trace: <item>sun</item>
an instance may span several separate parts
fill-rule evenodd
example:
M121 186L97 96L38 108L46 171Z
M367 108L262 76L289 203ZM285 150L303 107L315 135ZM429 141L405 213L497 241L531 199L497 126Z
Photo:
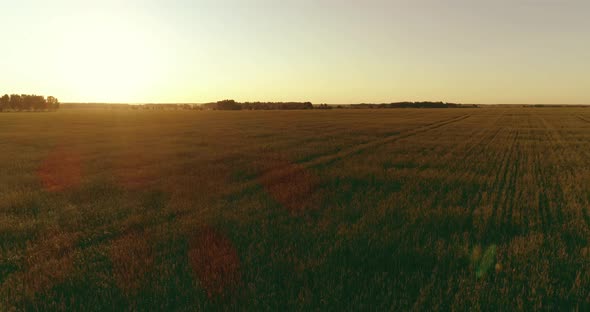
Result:
M114 24L106 22L102 24L94 24L89 27L83 27L78 30L71 31L59 47L56 64L58 73L56 77L64 87L68 89L68 94L73 94L82 99L91 99L95 102L136 102L145 96L141 95L152 90L156 81L161 75L161 58L157 42L142 30L129 25Z

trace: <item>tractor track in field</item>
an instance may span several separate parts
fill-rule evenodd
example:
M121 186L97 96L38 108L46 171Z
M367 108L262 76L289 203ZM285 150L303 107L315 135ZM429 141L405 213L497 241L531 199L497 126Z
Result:
M442 153L436 157L436 161L446 161L449 166L445 169L451 172L455 172L465 164L470 158L474 156L473 152L476 147L480 146L481 142L487 138L486 136L481 136L478 140L474 142L467 140L462 144L456 144L451 148ZM487 132L487 128L481 127L478 131L470 135L469 140L480 136L480 134L484 134ZM441 202L442 197L447 196L442 192L436 192L435 195L434 202ZM461 161L453 161L459 158L458 154L462 154ZM459 179L463 178L466 174L465 172ZM466 147L463 152L461 152L463 147ZM433 162L432 155L427 156L430 157Z
M543 165L548 161L542 158L542 150L535 154L534 168L535 178L540 187L538 194L538 208L543 232L548 233L555 224L554 218L559 219L559 211L553 212L551 208L550 199L551 199L548 195L547 190L552 189L549 185L550 181L547 180L548 175ZM550 129L545 120L540 119L541 122L546 128L545 137L553 142L553 136L549 133ZM557 158L562 159L556 154L554 149L552 149L551 154L555 155Z
M558 176L554 186L548 186L547 181L543 180L543 172L539 167L539 179L543 187L540 200L544 200L544 207L547 215L551 217L553 215L557 220L557 224L563 224L565 217L565 213L563 203L566 196L561 184L563 183L562 176ZM566 148L567 143L564 143L563 137L556 128L547 122L544 118L540 117L542 124L546 127L547 131L546 135L552 146L550 151L562 166L560 169L571 176L575 176L576 173L574 168L570 166L567 166L568 160L563 151L573 151L579 155L579 152L574 149ZM555 199L553 200L554 212L552 212L546 192L547 188L554 190L552 194ZM589 121L579 117L588 123ZM583 215L588 212L582 211Z
M582 218L588 228L589 230L590 228L590 208L587 207L585 203L582 203L581 211L582 215ZM576 149L569 149L576 152L579 158L586 158L589 154L584 148L581 153L580 150ZM573 115L572 113L571 117L576 117L582 121L586 123L590 123L590 119L581 115Z
M479 141L478 145L482 145L478 153L471 153L473 158L475 159L488 151L493 141L497 138L499 133L505 128L500 127L488 137L484 144L480 144L485 141L483 139ZM480 186L480 188L475 196L473 203L470 209L470 215L473 219L475 210L481 205L483 199L483 195L482 188L485 189L485 184ZM471 159L466 157L460 162L465 163L475 161ZM499 121L501 117L496 119L493 124L495 124ZM496 183L496 180L493 182Z
M450 171L461 171L457 169L466 164L474 162L483 154L486 154L489 149L491 144L495 141L499 133L506 128L498 126L496 131L490 131L489 128L498 124L505 115L499 115L488 123L482 130L475 133L471 136L478 136L481 134L480 138L471 143L459 161L455 161ZM481 203L483 198L482 188L486 186L480 185L477 189L476 193L470 204L468 204L469 216L466 225L473 228L475 221L475 212ZM459 179L466 179L469 173L465 172ZM473 235L472 231L469 232Z
M447 170L451 172L457 172L464 165L473 161L487 148L491 141L495 139L497 135L503 128L499 128L497 131L491 132L489 131L489 127L496 124L501 117L501 116L496 117L498 118L488 121L486 127L482 127L477 131L473 133L469 136L472 141L468 141L463 145L457 144L443 155L440 156L436 159L441 160L447 159L448 166ZM444 192L437 192L433 201L436 202L440 202L445 195ZM475 209L475 204L470 204L470 218L473 218L473 213ZM479 202L481 199L481 192L477 192L474 202ZM464 179L468 174L468 172L464 172L458 179ZM462 147L468 147L458 155L454 153L459 150L460 152ZM473 219L467 222L472 225Z
M538 208L541 225L543 232L547 233L549 229L550 223L552 218L551 213L547 206L547 197L543 191L546 187L545 182L542 177L543 177L541 166L541 161L538 153L535 158L535 165L534 167L537 181L541 186L542 190L538 194Z
M496 194L497 194L493 204L493 208L490 220L496 227L502 220L497 220L497 216L499 212L499 210L503 208L501 204L502 200L507 196L509 185L510 171L510 162L516 143L518 137L518 133L516 132L512 141L509 148L503 153L501 162L500 163L500 169L497 174L492 189L498 190Z
M506 182L505 191L505 196L502 198L501 213L500 219L502 223L502 229L512 231L513 229L513 210L515 203L515 198L518 194L516 187L517 185L519 174L522 169L520 164L521 160L521 143L520 141L521 133L519 128L516 132L514 140L511 149L509 176ZM507 234L505 230L503 234Z
M506 153L506 157L504 161L502 174L499 183L499 191L495 200L493 213L496 227L503 230L510 225L507 219L507 210L509 209L510 201L509 203L510 198L514 196L514 187L516 176L517 163L516 163L519 133L517 129L514 133L514 137L509 149ZM500 234L506 234L504 230Z
M460 163L468 163L473 161L483 154L485 154L489 149L493 141L497 138L499 133L505 128L499 126L498 129L492 132L488 135L483 137L475 144L469 149L469 157L465 156ZM469 213L470 223L473 228L474 225L475 214L476 209L480 206L483 199L483 195L482 188L486 189L484 185L481 185L478 190L472 203L469 208L470 212ZM489 125L496 125L501 119L504 115L500 115L494 120ZM474 148L479 147L478 153L474 153Z
M349 148L343 149L331 154L325 154L307 161L299 163L293 166L278 168L269 170L253 178L238 185L234 190L238 189L248 189L258 185L261 180L270 183L274 180L279 180L283 177L288 176L295 171L329 164L334 162L376 147L437 129L469 118L471 115L468 114L439 121L425 125L382 138L355 145Z
M539 212L541 220L543 232L547 234L554 222L553 223L554 214L551 210L549 203L549 199L546 193L547 188L547 182L544 177L546 177L542 167L543 161L540 154L536 154L536 164L535 168L536 174L536 178L541 188L538 194L538 200ZM545 131L545 136L550 143L554 143L554 139L551 133L550 134L551 129L547 122L542 117L538 117L539 120L544 127ZM556 154L554 150L550 152L555 155L559 158Z
M566 149L562 135L558 131L555 127L550 124L543 118L540 118L542 122L548 130L548 136L554 147L551 151L559 161L560 164L567 164L567 160L563 153L564 150L574 150L572 149ZM557 180L557 185L555 195L558 198L556 207L556 211L555 215L559 224L563 223L565 218L562 204L565 197L564 191L561 184L562 182L559 176ZM575 175L575 171L573 168L563 165L563 169L571 175Z
M493 134L492 134L490 138L483 136L480 140L473 144L465 151L464 156L462 159L463 162L465 162L471 158L474 157L473 154L473 150L478 147L480 146L482 150L486 149L491 142L496 138L498 134L502 129L500 126ZM487 132L487 129L483 129L485 130L481 132ZM492 124L496 123L497 121L496 119ZM484 144L483 142L487 139L488 139Z
M481 135L488 132L488 129L485 127L480 127L478 130L470 134L469 139L463 142L463 144L455 144L449 149L444 151L444 154L441 153L436 159L439 160L447 158L451 158L452 160L456 160L461 156L462 161L453 161L453 163L449 168L450 171L454 170L459 167L463 165L467 160L473 157L473 150L481 145L484 140L488 139L488 137ZM496 123L498 119L493 120L488 122L489 125ZM480 138L477 140L473 139L475 138ZM487 145L487 143L483 146Z
M359 144L348 149L344 149L336 153L321 156L310 160L299 164L305 167L313 167L330 163L339 159L345 158L349 156L357 154L366 150L372 148L412 136L429 131L434 130L449 124L461 121L470 117L470 115L461 115L463 116L456 117L422 126L416 129L412 129L405 132L402 132L379 139L364 143Z
M516 145L513 152L515 156L511 166L510 175L510 179L508 180L507 191L507 195L504 199L503 208L501 216L501 220L503 220L504 224L508 229L512 230L513 222L513 211L515 204L515 197L518 195L516 187L519 175L519 173L521 170L520 162L522 157L520 149L520 145L518 142L519 133L517 131L516 141Z

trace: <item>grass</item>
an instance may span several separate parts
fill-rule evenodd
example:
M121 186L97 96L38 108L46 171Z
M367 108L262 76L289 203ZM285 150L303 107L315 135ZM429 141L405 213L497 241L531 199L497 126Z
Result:
M56 113L0 113L0 310L97 310L274 310L280 307L296 310L409 310L482 310L543 309L587 310L590 306L590 114L583 108L496 108L490 109L279 111L212 112L97 110L63 110Z

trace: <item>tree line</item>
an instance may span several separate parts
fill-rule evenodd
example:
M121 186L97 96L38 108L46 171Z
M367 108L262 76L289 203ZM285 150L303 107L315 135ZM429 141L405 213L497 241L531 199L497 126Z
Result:
M324 104L314 105L310 102L250 102L240 103L233 100L224 100L213 103L201 104L198 109L227 110L284 110L307 109L330 109L334 108L365 109L388 108L462 108L477 107L477 105L437 102L400 102L377 104L366 104L336 105L336 106Z
M350 105L350 108L361 109L365 108L365 109L394 108L471 108L478 107L477 105L465 104L450 103L440 102L427 102L397 102L393 103L373 104L368 104L364 103L360 104L354 104Z
M233 100L223 100L213 103L209 103L200 105L200 109L225 110L287 110L310 109L315 108L311 102L248 102L240 103Z
M190 110L194 111L211 110L306 110L353 109L384 109L407 108L469 108L478 107L478 105L468 104L462 104L439 102L400 102L376 104L374 103L349 104L332 105L324 104L313 104L310 102L245 102L241 103L234 100L222 100L222 101L200 104L183 103L175 104L171 103L165 104L134 104L112 103L66 103L61 106L65 109L69 108L82 109L119 109L142 110Z
M59 108L60 104L57 98L50 96L46 97L38 95L16 94L10 94L12 95L4 94L0 99L0 112L7 111L55 111Z
M311 109L328 109L333 108L325 104L319 105L314 105L310 102L248 102L240 103L233 100L224 100L215 102L200 104L191 104L187 103L179 104L175 104L171 103L167 104L124 104L102 103L65 103L62 108L90 108L97 109L101 108L108 109L120 109L143 110L288 110Z

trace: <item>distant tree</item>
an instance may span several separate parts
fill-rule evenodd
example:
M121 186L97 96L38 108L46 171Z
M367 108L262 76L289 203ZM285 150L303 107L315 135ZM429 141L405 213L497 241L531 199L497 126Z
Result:
M218 101L216 104L216 109L221 110L241 110L241 108L242 108L240 104L233 100L224 100L222 101Z
M34 104L34 100L33 96L24 94L22 94L21 97L21 110L25 110L28 111L32 109Z
M6 110L10 108L10 98L8 94L4 94L0 99L0 112Z
M46 102L47 104L47 108L52 111L55 111L59 109L59 103L58 99L52 96L48 96Z
M38 111L42 111L47 109L47 102L45 98L43 96L31 95L30 98L31 106L33 110Z
M12 94L10 97L10 107L11 109L21 111L22 109L22 99L20 95L16 94Z
M311 102L246 102L244 103L237 103L245 110L289 110L310 109L315 108Z
M48 111L46 110L54 111L59 108L60 104L57 98L50 96L46 98L43 96L38 95L16 94L11 94L10 96L6 94L0 97L0 112L7 110L24 111L22 110L29 111L33 110L36 111Z
M320 104L314 108L318 109L332 109L332 107L326 104Z

